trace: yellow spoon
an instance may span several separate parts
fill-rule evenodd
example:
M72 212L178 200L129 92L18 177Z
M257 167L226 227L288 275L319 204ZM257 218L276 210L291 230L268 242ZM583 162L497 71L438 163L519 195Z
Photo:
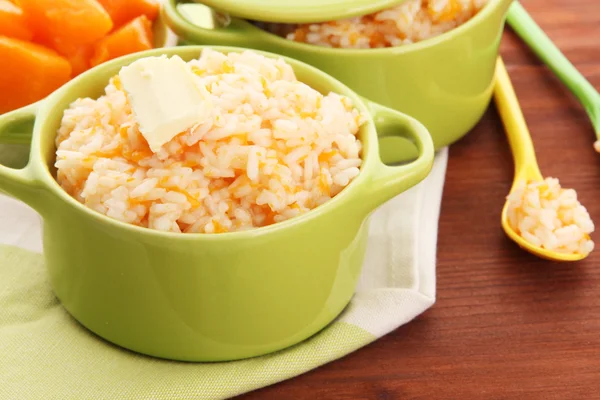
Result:
M497 61L494 94L495 102L505 128L513 155L515 167L515 174L511 192L523 181L527 182L540 181L544 179L538 166L532 140L521 109L505 66L500 56ZM567 254L548 250L531 244L513 230L508 221L508 200L502 211L501 222L504 230L508 236L522 248L537 256L548 260L559 261L579 261L587 256L582 254Z

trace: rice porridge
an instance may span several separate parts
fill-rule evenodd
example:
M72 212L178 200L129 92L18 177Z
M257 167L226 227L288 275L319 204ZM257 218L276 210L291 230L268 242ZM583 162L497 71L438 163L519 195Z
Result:
M74 101L65 112L56 140L57 181L65 191L87 207L116 220L161 231L192 233L216 233L245 230L273 224L305 213L333 198L358 175L361 167L361 143L357 135L365 119L346 97L333 93L323 94L296 79L293 68L281 59L271 59L250 51L225 54L206 48L199 58L188 62L197 85L207 92L212 106L210 114L166 143L156 152L151 151L140 130L126 93L117 75L112 78L99 99L83 98Z
M514 192L508 196L508 222L516 233L535 246L562 253L576 253L587 255L594 249L594 244L590 238L590 234L594 231L595 227L586 208L578 202L576 190L562 188L557 178L546 178L543 182L521 182Z
M309 24L283 24L256 22L256 25L266 30L291 40L325 47L362 49L391 47L415 43L447 32L463 24L472 18L487 4L488 0L407 0L400 5L367 15L341 20Z

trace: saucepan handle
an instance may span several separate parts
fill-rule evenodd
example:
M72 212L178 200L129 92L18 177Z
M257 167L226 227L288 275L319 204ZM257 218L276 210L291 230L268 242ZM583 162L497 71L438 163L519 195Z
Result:
M389 166L378 160L372 180L367 202L371 210L419 183L428 175L432 168L435 152L433 143L430 133L424 125L412 117L368 100L364 100L370 111L380 139L389 136L400 136L414 143L418 152L418 157L413 161L407 164L398 166Z
M231 46L252 47L253 44L267 40L269 35L263 35L259 29L255 27L249 22L241 19L233 18L229 19L226 23L218 24L213 24L216 18L213 10L199 3L187 3L185 4L193 15L189 17L184 16L178 7L179 4L184 2L180 0L167 0L162 8L161 15L167 26L182 40L191 44L207 44L221 46ZM216 25L210 28L203 27L193 21L198 21L207 22L202 25Z
M34 177L31 157L28 163L23 169L15 169L4 166L0 162L0 192L20 200L37 209L43 197L39 195L43 185ZM41 102L37 102L22 108L0 115L0 145L5 144L31 144L34 121Z

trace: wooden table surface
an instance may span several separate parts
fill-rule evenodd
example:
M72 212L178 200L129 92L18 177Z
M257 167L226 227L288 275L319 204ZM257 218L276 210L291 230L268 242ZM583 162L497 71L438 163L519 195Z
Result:
M522 251L506 238L499 225L501 209L512 179L512 158L498 114L493 104L478 126L462 140L451 147L439 228L436 304L420 317L357 352L294 379L239 397L244 400L263 399L326 400L347 399L422 399L426 400L449 399L572 399L577 400L600 399L600 235L596 239L599 249L585 261L574 264L557 264L537 259ZM593 151L593 131L585 113L575 99L507 27L501 50L532 134L543 175L558 177L564 187L574 187L600 229L600 156ZM596 88L600 88L600 3L596 0L526 0L522 3L546 32Z

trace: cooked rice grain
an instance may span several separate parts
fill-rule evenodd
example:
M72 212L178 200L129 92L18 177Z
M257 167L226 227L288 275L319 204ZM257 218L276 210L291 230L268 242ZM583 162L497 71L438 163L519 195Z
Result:
M225 54L206 48L199 59L190 61L188 65L197 76L197 84L209 90L213 104L211 116L175 137L154 154L141 134L117 75L111 79L103 96L97 99L83 98L77 100L65 111L56 141L57 182L73 197L91 209L120 221L162 231L213 233L244 230L265 226L303 214L333 198L358 175L361 164L361 143L356 135L365 120L348 98L332 93L324 95L296 79L293 68L281 59L270 59L251 51Z
M553 251L572 254L577 253L587 255L593 250L594 245L589 235L596 229L585 207L578 202L576 192L572 189L563 189L556 178L548 178L540 182L521 183L508 197L508 223L517 233L534 246L540 247Z
M294 25L256 22L258 26L273 33L295 41L328 47L362 49L392 47L418 42L447 32L461 25L470 19L482 9L489 0L408 0L400 5L367 15L342 20L311 24Z

